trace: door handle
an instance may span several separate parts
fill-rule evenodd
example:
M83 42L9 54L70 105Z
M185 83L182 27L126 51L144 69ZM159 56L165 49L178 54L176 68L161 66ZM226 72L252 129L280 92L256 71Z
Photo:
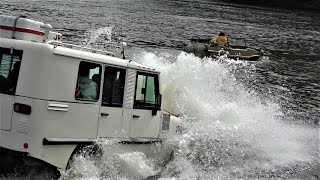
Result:
M137 115L133 115L133 118L138 118L141 117Z
M101 113L101 116L109 116L109 114L107 113Z

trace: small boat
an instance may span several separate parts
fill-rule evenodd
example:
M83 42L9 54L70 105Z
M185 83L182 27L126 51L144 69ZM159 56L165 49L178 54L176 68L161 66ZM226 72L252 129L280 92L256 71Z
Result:
M229 45L224 47L220 46L217 45L211 42L210 39L190 39L189 43L184 43L183 50L188 53L193 53L197 56L202 58L205 57L218 57L222 55L227 55L228 58L236 59L240 59L244 60L253 61L259 60L263 55L263 50L260 49L250 48L245 45L246 46L237 46Z

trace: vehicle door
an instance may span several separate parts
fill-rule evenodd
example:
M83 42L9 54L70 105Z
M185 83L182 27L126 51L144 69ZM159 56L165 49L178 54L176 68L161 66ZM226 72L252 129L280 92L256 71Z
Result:
M98 133L98 137L120 137L121 135L122 124L123 104L124 89L125 85L126 69L115 67L110 66L106 66L105 68L102 95L102 100L100 110L99 122Z
M23 51L10 48L4 48L0 47L0 129L3 130L11 130L13 108L15 91L16 91L16 87L20 70L20 67Z
M137 71L134 101L132 113L131 125L130 130L130 138L155 138L159 137L161 119L160 106L157 100L160 96L159 91L159 79L158 74L147 73Z

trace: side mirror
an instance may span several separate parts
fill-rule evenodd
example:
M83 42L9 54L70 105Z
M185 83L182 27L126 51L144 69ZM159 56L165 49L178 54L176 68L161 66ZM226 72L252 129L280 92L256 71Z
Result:
M157 115L157 111L162 108L161 107L162 96L163 95L159 94L158 95L156 98L156 103L155 103L153 108L152 111L152 115L155 116Z

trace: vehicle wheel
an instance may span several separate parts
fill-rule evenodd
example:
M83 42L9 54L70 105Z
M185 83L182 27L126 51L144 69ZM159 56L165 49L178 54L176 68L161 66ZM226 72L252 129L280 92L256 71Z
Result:
M102 153L102 152L99 146L94 144L79 144L75 149L69 159L68 164L66 169L70 169L70 167L72 164L74 160L74 158L79 157L77 156L81 155L85 157L99 158Z

